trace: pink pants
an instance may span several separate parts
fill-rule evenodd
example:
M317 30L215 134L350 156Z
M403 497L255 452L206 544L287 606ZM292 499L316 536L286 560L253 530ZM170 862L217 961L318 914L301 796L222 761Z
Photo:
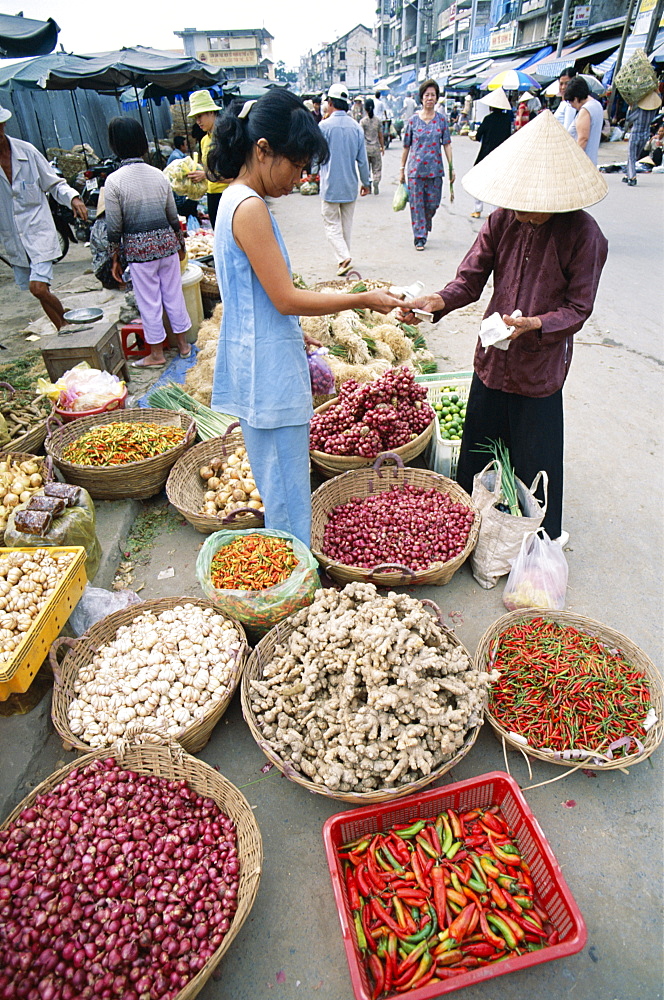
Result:
M129 266L133 287L143 326L146 343L153 345L160 344L166 336L163 320L163 310L167 313L174 334L184 333L191 328L191 321L187 312L182 287L179 256L174 253L167 257L147 262L131 262Z

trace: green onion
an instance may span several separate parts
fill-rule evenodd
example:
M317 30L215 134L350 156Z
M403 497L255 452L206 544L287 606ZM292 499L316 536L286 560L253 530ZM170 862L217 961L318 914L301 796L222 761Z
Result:
M230 425L236 421L235 417L213 411L208 407L200 403L192 397L176 383L171 382L165 387L155 390L148 398L152 407L172 410L176 412L186 412L195 415L198 436L201 440L205 440L223 435Z
M473 450L487 452L493 456L495 465L501 469L501 493L513 516L521 517L522 515L519 505L515 473L512 465L508 447L501 439L496 440L488 439L488 444L480 444Z

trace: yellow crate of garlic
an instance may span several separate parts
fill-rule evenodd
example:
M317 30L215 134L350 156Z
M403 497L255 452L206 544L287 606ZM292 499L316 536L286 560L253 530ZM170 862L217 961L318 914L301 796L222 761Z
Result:
M83 546L70 547L18 548L0 548L0 701L4 701L13 693L23 693L27 691L49 650L82 595L86 582L85 564L86 552Z

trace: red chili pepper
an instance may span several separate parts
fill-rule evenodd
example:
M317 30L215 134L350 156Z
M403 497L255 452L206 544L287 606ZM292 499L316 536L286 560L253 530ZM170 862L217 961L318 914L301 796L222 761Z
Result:
M376 954L371 954L369 958L369 968L374 980L374 986L372 994L372 1000L376 1000L384 992L385 970L381 961Z
M450 938L455 940L460 943L469 931L470 923L471 919L476 911L476 905L471 902L466 906L457 917L453 920L448 929Z
M431 880L433 888L433 893L434 907L440 928L443 929L446 925L446 909L447 893L444 880L444 873L442 868L438 865L434 865L431 870Z
M464 833L459 816L454 810L448 808L447 813L454 838L459 840L463 838Z
M491 944L487 942L479 942L481 943L468 944L464 944L463 949L463 953L482 958L487 958L491 957L495 954L496 948Z
M357 867L355 875L356 884L357 888L363 897L368 897L371 893L371 889L365 877L366 869L365 865Z
M351 910L360 910L360 899L356 882L353 870L350 866L346 871L346 885L349 905Z
M494 945L499 950L503 950L505 945L504 940L497 934L492 931L488 923L485 912L483 910L480 914L480 926L487 942Z
M386 926L400 938L408 936L404 930L389 914L377 898L372 898L371 903L374 913L378 920L382 921Z

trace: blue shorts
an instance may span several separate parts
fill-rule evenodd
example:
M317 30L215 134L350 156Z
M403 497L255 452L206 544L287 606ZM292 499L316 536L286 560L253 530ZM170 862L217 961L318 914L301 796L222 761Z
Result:
M31 262L29 266L12 265L15 283L21 290L28 291L30 282L33 281L44 282L50 286L53 279L53 261L46 261L44 262Z

